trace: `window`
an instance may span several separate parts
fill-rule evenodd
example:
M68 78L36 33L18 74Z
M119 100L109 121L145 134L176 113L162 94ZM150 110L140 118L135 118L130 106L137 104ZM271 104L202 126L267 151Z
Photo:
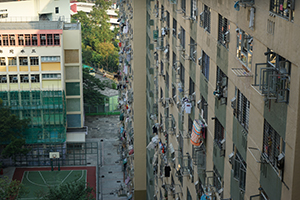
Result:
M207 80L208 82L209 78L209 70L210 58L203 50L202 53L202 64L201 69L202 73L205 77Z
M10 84L11 83L18 83L18 76L16 75L9 75Z
M217 144L220 149L223 149L222 145L222 141L224 138L224 128L217 118L215 118L215 133L214 140L216 144Z
M54 45L60 45L60 35L58 34L54 34Z
M18 35L18 44L20 45L24 45L24 35L22 34L20 35Z
M41 34L40 37L40 44L41 46L45 46L46 44L46 35L45 34Z
M162 88L160 88L160 89L160 98L163 99L163 95L164 97L163 92Z
M176 39L177 35L177 22L175 18L173 18L173 35Z
M39 65L39 57L30 57L30 65Z
M185 28L184 30L182 26L180 29L180 36L179 34L180 43L183 49L185 49Z
M195 85L194 81L190 78L189 79L189 95L192 95L195 91Z
M15 35L11 35L9 36L10 38L10 44L11 46L15 46Z
M294 16L295 0L270 0L270 11L274 13L291 21L295 20L294 19Z
M59 7L55 7L55 13L58 14L59 12Z
M164 11L165 13L164 7L165 6L161 5L161 20L164 20Z
M180 80L182 85L182 89L184 92L184 88L185 76L185 69L183 65L182 64L181 62L180 64L180 73L179 71L180 75Z
M205 120L206 123L208 123L208 105L206 101L202 95L201 96L200 109L200 111L201 109L200 114L203 120Z
M30 46L31 45L31 41L30 34L25 34L25 46Z
M0 66L6 66L6 64L5 57L0 57Z
M227 48L228 48L228 46L230 35L229 37L230 31L229 33L230 27L229 22L226 18L219 14L219 18L218 35L218 40L221 44Z
M17 61L16 57L8 57L8 65L11 66L16 66L17 65Z
M61 79L61 74L42 74L42 78L45 79Z
M215 190L218 191L222 188L222 178L219 172L215 166L214 164L213 168L214 174L213 182L213 186L217 189ZM221 197L222 200L223 196L223 194L222 196L223 192L220 197Z
M196 62L197 50L197 45L193 39L194 38L190 38L190 59L194 62Z
M187 200L192 200L192 197L188 188L187 189Z
M177 62L176 59L176 55L174 51L173 52L172 62L174 64L172 65L175 70L177 70L177 64L176 66ZM173 82L175 82L174 79Z
M253 38L248 34L243 31L244 30L239 29L237 36L237 58L239 58L250 71L251 69L252 60L253 48Z
M36 34L33 34L32 37L32 46L37 46L37 43L38 39Z
M21 84L22 83L29 83L29 76L27 75L20 75Z
M285 149L285 142L283 139L271 125L265 120L264 121L264 125L263 144L263 152L264 156L268 159L271 165L277 170L278 170L277 165L277 158L282 152L284 155Z
M170 15L168 11L166 11L166 25L169 29L170 27Z
M51 34L47 34L47 45L53 45L53 35Z
M160 70L161 75L165 74L164 73L164 64L161 60L160 67L161 65Z
M19 57L19 65L26 66L28 65L28 61L27 57Z
M196 20L197 14L197 1L195 0L191 0L191 14L190 15L193 20Z
M172 85L172 97L174 101L176 101L176 87L173 83ZM175 102L175 103L176 103L177 102Z
M236 88L236 105L233 105L237 108L235 109L234 110L234 115L247 132L248 132L249 124L249 119L250 103L244 95Z
M39 74L31 74L31 83L36 83L40 82L40 79Z
M165 82L167 83L165 83L168 90L169 90L169 76L168 71L166 71L166 75Z
M183 13L186 13L186 0L181 0L181 8Z
M8 39L8 35L2 35L3 42L3 46L8 46L9 44Z
M236 148L236 152L234 157L232 166L233 170L233 174L234 178L238 180L239 182L239 188L243 191L245 191L246 177L246 171L247 165L246 163L241 156Z
M217 66L217 70L216 85L216 91L215 89L214 94L220 101L221 99L221 105L227 103L227 85L228 79L225 73Z
M204 28L206 31L210 33L210 28L211 18L210 20L211 15L211 11L210 7L209 7L205 5L204 4L204 9L202 13L200 15L200 26Z
M42 56L41 58L41 62L60 62L60 56Z
M7 83L7 79L6 75L0 75L0 83ZM3 98L0 99L5 100Z

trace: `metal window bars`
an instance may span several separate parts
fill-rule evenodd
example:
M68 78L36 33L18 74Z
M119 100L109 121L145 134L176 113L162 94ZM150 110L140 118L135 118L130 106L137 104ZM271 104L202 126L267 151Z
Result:
M224 139L224 128L217 118L215 118L215 131L214 140L217 145L220 149L223 149L223 145L222 143Z
M230 40L229 26L229 22L226 18L219 14L219 18L218 35L218 40L221 44L227 48L228 48L228 44Z
M207 31L210 33L210 29L211 15L211 9L206 5L204 5L204 9L202 13L200 13L200 27L202 27Z
M246 132L248 132L249 124L249 119L250 103L246 97L237 89L236 99L238 100L232 103L237 104L233 106L235 107L234 111L234 115L240 123L244 128Z

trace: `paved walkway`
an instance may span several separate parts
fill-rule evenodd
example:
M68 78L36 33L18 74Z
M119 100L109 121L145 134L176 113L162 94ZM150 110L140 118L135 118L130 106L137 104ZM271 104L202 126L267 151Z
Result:
M119 134L119 115L113 116L86 116L85 125L89 128L87 137L87 141L100 141L100 153L101 151L100 160L100 168L99 179L100 189L99 200L124 200L128 198L125 196L118 196L117 192L121 184L124 186L123 178L122 167L120 160L120 154L118 154L119 140L118 136Z

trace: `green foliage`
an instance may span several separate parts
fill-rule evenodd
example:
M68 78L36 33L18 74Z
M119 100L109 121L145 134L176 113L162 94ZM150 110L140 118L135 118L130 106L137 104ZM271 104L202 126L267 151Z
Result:
M25 154L29 153L30 149L23 148L25 144L25 139L15 138L3 149L2 154L5 158L12 158L16 163L16 156L21 155L27 155Z
M117 89L117 85L114 81L112 84L112 89Z
M28 192L24 186L20 181L16 180L14 180L10 181L8 177L3 177L5 178L0 178L0 199L3 200L13 200L17 199L17 196L20 195L24 196L24 195L28 193Z
M112 72L116 72L118 67L118 47L113 39L116 36L118 29L111 31L110 28L109 17L106 12L111 4L111 1L101 0L96 0L92 11L88 15L84 12L80 11L76 14L71 17L73 22L77 21L81 21L82 37L82 62L87 65L95 67L101 68L103 67Z
M28 127L30 120L31 119L19 119L16 115L12 114L10 108L3 106L3 102L0 98L0 114L1 112L0 119L0 143L7 143L11 141L12 139L23 136L22 134Z
M49 192L43 197L38 199L47 200L94 200L92 193L94 191L93 188L92 188L84 182L80 181L75 181L77 182L68 183L64 185L61 185L49 188Z
M102 90L104 90L105 85L97 78L89 74L89 69L85 68L87 69L83 69L83 91L84 101L86 104L93 105L98 105L101 103L103 103L103 100L104 96L99 92Z

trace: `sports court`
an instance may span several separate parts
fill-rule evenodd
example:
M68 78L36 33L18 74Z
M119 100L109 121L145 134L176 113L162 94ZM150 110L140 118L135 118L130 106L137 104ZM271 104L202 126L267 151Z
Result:
M59 172L56 166L52 172L50 167L44 167L42 168L16 168L13 178L22 181L26 188L29 192L26 196L18 198L25 200L36 199L37 193L40 194L47 192L49 187L69 183L76 181L81 181L88 182L90 186L96 190L96 167L61 167ZM95 197L95 192L94 195Z

